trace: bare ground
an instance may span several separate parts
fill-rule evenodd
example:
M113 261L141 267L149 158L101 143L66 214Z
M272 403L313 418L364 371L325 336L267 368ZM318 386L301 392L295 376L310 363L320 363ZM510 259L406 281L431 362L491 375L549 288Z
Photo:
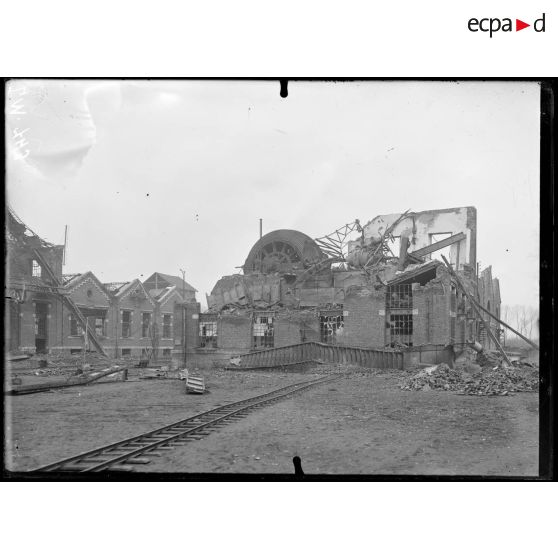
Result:
M250 473L293 473L292 457L299 454L305 473L338 474L429 474L538 475L538 393L520 393L503 397L462 396L449 392L399 390L402 372L385 371L350 374L333 383L317 387L258 411L201 439L167 452L138 471ZM159 427L225 403L243 399L312 377L315 373L241 372L212 371L205 374L210 393L202 396L185 395L183 382L176 380L142 380L91 386L25 396L7 397L7 440L11 449L6 462L11 470L29 470L59 459ZM326 372L326 366L315 371Z

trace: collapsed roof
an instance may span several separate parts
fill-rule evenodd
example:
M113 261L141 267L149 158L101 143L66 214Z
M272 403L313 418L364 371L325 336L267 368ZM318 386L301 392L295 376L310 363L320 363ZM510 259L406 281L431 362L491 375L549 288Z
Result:
M464 271L476 268L476 209L472 207L462 207L417 212L407 211L397 214L379 215L362 226L358 219L337 229L332 233L314 240L302 232L284 229L270 232L257 241L250 251L243 267L243 273L225 277L218 281L208 298L209 311L234 308L299 307L342 304L345 287L361 284L379 288L412 280L424 284L436 277L438 267L444 264L432 258L437 251L449 248L449 260L454 269Z

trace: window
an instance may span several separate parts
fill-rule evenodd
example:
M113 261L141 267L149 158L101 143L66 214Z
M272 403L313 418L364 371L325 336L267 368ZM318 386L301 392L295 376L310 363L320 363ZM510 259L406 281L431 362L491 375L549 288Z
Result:
M163 329L162 336L163 338L168 339L172 338L172 314L163 314Z
M171 355L171 349L169 348L164 348L162 351L163 358L164 357L170 357Z
M335 314L329 315L324 314L320 315L320 341L324 343L333 344L335 343L336 335L339 329L343 328L343 315L339 313Z
M130 348L124 349L124 347L121 351L121 353L122 357L127 356L131 356L131 350Z
M82 353L82 349L78 348L72 348L74 349L70 349L70 354L80 354Z
M73 316L70 316L70 336L79 336L83 335L83 330L77 319Z
M95 335L98 337L102 337L106 335L105 323L105 319L102 317L95 317L94 320Z
M260 314L254 316L253 329L253 340L254 348L270 348L274 346L274 335L273 314L264 315Z
M41 266L36 260L32 260L32 276L40 278L42 274L42 270Z
M45 338L47 335L47 324L48 306L44 303L37 303L35 311L35 335L38 337Z
M450 341L454 344L456 337L456 322L457 300L457 292L456 288L453 284L451 287L450 300Z
M149 337L151 330L150 326L151 324L151 313L147 312L142 312L142 333L141 338L145 338Z
M386 291L386 309L412 309L412 284L401 284L399 285L389 285Z
M217 322L200 322L199 324L200 346L208 348L217 348Z
M131 336L131 318L132 312L128 310L123 310L122 313L122 337L125 338L130 338Z
M394 346L399 344L403 344L408 346L412 346L413 322L413 314L391 314L390 319L389 326L390 324L391 345Z

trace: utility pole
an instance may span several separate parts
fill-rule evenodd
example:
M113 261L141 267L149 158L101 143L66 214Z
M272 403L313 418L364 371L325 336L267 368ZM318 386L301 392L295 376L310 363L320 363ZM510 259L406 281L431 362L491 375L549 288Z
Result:
M67 243L67 239L68 227L69 226L65 225L64 243L63 256L63 265L67 264L66 263Z
M182 335L183 357L183 363L184 369L186 366L186 313L185 290L185 270L181 269L182 277L182 297L183 301L182 306Z
M263 225L263 220L261 217L259 220L259 237L260 241L262 237ZM262 252L261 247L260 245L259 260L259 272L262 273Z

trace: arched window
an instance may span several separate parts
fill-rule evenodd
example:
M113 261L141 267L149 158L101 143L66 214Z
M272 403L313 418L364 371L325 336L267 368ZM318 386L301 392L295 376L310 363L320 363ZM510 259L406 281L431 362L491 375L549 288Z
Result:
M42 274L42 271L41 266L36 260L32 260L32 276L40 278Z

